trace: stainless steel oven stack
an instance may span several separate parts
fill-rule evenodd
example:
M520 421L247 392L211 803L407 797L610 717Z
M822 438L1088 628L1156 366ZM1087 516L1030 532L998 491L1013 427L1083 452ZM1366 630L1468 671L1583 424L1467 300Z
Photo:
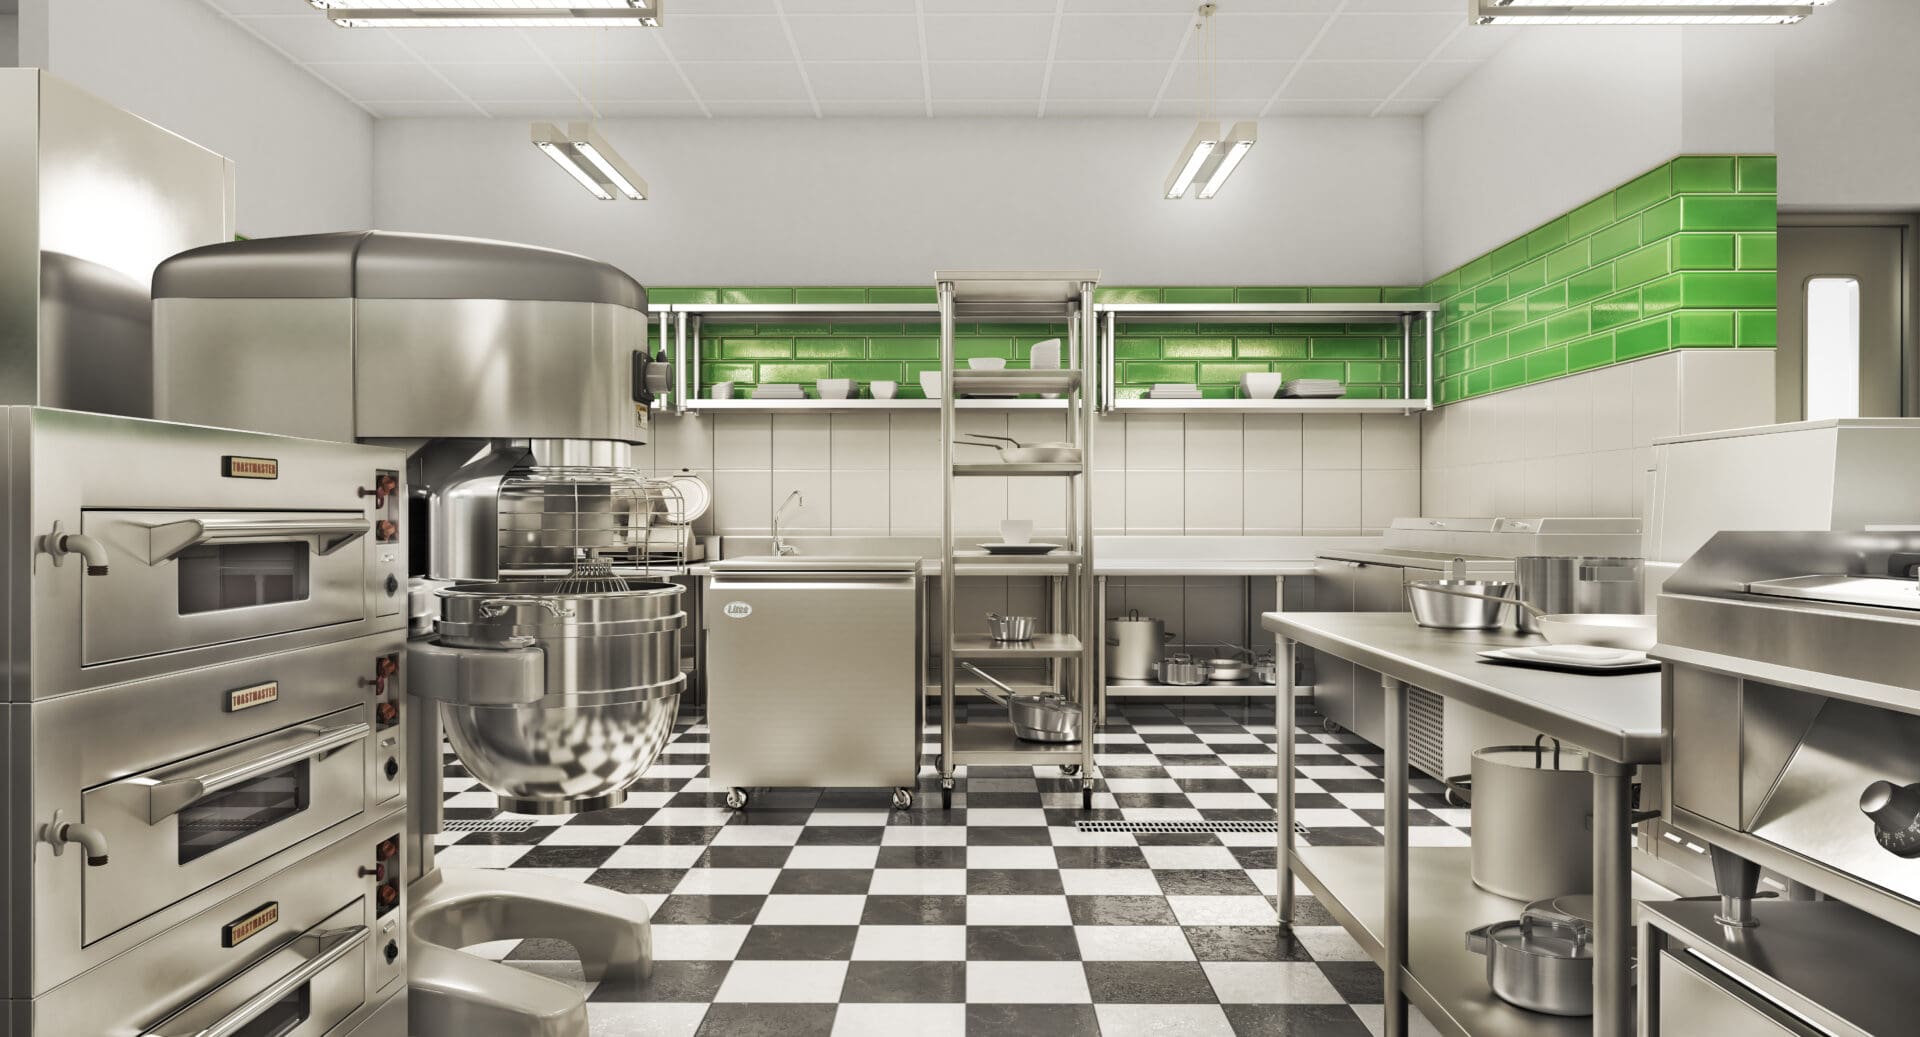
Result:
M0 1034L21 1036L250 1033L399 1037L406 1026L404 908L406 761L404 455L397 451L30 407L0 409L10 539L4 556L8 691L0 710L4 755L4 924L0 926Z
M415 700L410 786L416 808L409 827L412 1032L420 1037L457 1034L585 1036L586 1012L574 988L460 952L464 945L517 937L557 937L575 944L591 977L642 977L650 965L648 907L637 897L509 872L447 871L434 866L432 836L439 828L442 729L469 771L515 812L559 813L615 806L669 739L681 692L682 587L666 578L686 570L685 504L671 484L636 470L632 445L646 442L653 399L669 380L666 365L648 354L646 290L615 268L563 252L470 239L367 232L234 242L185 252L160 265L154 283L156 413L171 419L403 446L427 549L419 575L439 580L433 632L413 642L406 663Z
M1718 900L1643 905L1641 965L1642 1034L1751 1033L1854 1035L1910 1032L1920 1003L1910 979L1920 946L1920 706L1920 533L1906 525L1881 532L1718 533L1668 580L1659 603L1660 646L1652 653L1663 660L1668 822L1676 837L1710 846ZM1776 890L1756 901L1764 868Z

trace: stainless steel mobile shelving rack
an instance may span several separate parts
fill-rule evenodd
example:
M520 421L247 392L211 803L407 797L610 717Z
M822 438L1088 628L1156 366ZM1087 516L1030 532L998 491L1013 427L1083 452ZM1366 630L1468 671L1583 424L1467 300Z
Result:
M940 423L943 495L941 609L944 632L940 662L942 720L939 765L943 806L950 808L957 767L1057 765L1081 781L1083 809L1092 807L1095 728L1093 554L1090 478L1095 409L1096 319L1092 300L1098 272L1081 271L960 271L936 273L941 353ZM1052 610L1055 627L1021 643L996 642L984 633L960 634L955 614L957 573L962 563L979 558L982 552L957 550L954 530L957 481L977 477L1051 478L1064 481L1066 537L1061 551L1026 558L1039 565L1068 567ZM1080 743L1040 743L1018 740L1009 722L962 722L956 707L956 668L960 662L1028 662L1046 660L1055 685L1084 710ZM1020 397L1056 393L1067 409L1067 440L1081 449L1079 464L962 463L955 458L956 412L963 394ZM1052 370L956 370L955 325L961 319L1066 322L1069 334L1062 368ZM1018 555L994 560L1018 561Z

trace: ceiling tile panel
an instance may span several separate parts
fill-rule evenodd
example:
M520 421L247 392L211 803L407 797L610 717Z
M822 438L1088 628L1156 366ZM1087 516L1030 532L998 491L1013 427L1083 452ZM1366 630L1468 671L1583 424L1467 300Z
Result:
M1039 101L989 100L936 100L932 104L936 116L995 117L1035 117L1039 110Z
M310 9L307 16L250 17L238 19L242 26L277 47L297 61L401 62L414 60L414 55L385 30L352 30L340 28Z
M389 35L422 59L432 63L525 63L543 61L544 55L532 43L527 32L509 29L490 29L420 28L388 30L342 30L338 31Z
M820 102L822 116L830 117L866 116L926 118L925 101L885 100L824 100Z
M547 63L534 64L452 64L437 66L439 73L464 95L483 104L494 101L579 101L571 83Z
M1150 62L1116 62L1057 62L1053 64L1047 95L1050 99L1123 100L1139 99L1151 100L1157 96L1165 75L1165 64Z
M726 101L793 100L805 104L806 95L798 64L789 62L682 62L680 66L700 98L709 102Z
M1377 105L1376 100L1282 100L1274 103L1267 114L1279 117L1295 117L1368 116Z
M692 101L609 101L596 103L596 107L605 118L684 117L701 117L705 114L697 103Z
M1385 14L1361 15L1341 14L1333 19L1309 56L1314 59L1348 59L1369 60L1398 59L1421 60L1429 56L1449 35L1464 28L1465 20L1461 15Z
M1216 15L1216 58L1222 60L1253 59L1275 59L1290 60L1302 57L1311 42L1328 20L1324 14L1236 14ZM1197 56L1197 52L1189 50L1188 54Z
M930 71L933 97L937 100L1039 99L1047 65L1036 62L954 62L931 64Z
M1271 62L1220 62L1215 65L1213 96L1220 98L1258 98L1264 101L1274 94L1296 63L1275 61ZM1166 86L1165 99L1200 99L1206 94L1202 76L1203 65L1197 62L1182 62Z
M595 64L571 63L559 65L559 69L580 93L596 101L645 101L690 100L690 95L679 73L667 62L603 62Z
M708 106L716 116L755 116L812 117L814 113L813 105L806 101L747 100L709 101Z
M1420 64L1410 61L1363 62L1321 62L1309 61L1302 63L1282 95L1282 99L1384 99Z
M581 62L666 60L660 45L661 36L656 30L618 28L605 30L544 28L537 30L526 30L523 35L538 50L554 62Z
M1383 103L1374 114L1385 117L1422 115L1431 109L1436 102L1432 100L1404 99L1397 99Z
M762 60L791 59L793 52L779 18L774 15L674 16L670 7L662 27L656 30L638 30L658 33L661 42L676 60L683 61Z
M804 17L789 17L788 22L799 54L803 60L918 60L920 53L918 20L911 16L883 15L811 15Z
M1092 100L1067 99L1047 101L1046 115L1054 117L1097 116L1113 116L1144 117L1150 114L1151 102L1122 100Z
M928 14L955 13L1004 14L1044 14L1051 17L1057 9L1057 0L921 0L921 8Z
M1438 99L1446 96L1481 65L1477 62L1445 62L1435 61L1427 64L1416 72L1399 90L1399 97L1422 99Z
M1143 59L1172 60L1192 35L1193 16L1177 14L1149 14L1127 15L1108 14L1104 15L1069 15L1062 18L1055 53L1055 58L1089 60L1112 59Z
M1434 56L1441 59L1458 60L1483 60L1492 56L1508 43L1515 34L1525 30L1514 26L1469 26L1445 44Z
M308 65L309 70L332 84L352 98L363 101L442 101L461 100L460 95L446 82L425 65L417 63L403 64L325 63Z
M927 56L935 60L1045 60L1048 55L1054 20L1053 16L1013 15L927 15L926 20Z
M374 116L380 118L469 118L478 115L474 106L466 101L388 101L374 103L367 106Z
M810 62L805 65L806 75L816 97L822 100L911 100L924 103L925 91L922 66L917 62Z
M231 14L274 14L287 15L302 14L306 17L323 20L322 16L303 0L207 0L213 7ZM7 4L0 2L0 10L10 10Z

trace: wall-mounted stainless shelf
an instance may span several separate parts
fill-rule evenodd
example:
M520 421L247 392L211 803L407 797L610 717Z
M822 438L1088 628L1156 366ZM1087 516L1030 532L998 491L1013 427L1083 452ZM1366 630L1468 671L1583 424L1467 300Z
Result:
M1432 409L1435 323L1441 306L1431 303L1110 303L1095 305L1100 327L1099 361L1101 406L1104 411L1143 410L1174 412L1228 412L1413 413ZM1119 400L1116 391L1116 342L1121 324L1245 324L1334 323L1397 323L1401 329L1401 398L1392 400L1325 399L1136 400ZM1416 397L1413 365L1416 335L1424 340L1423 392Z
M953 475L961 477L1046 477L1075 476L1083 474L1083 466L1079 464L1049 463L1023 463L988 462L984 463L957 463L952 466Z
M939 399L821 399L783 400L736 398L732 399L696 399L687 401L687 409L714 411L792 412L815 413L903 412L936 412L941 408ZM1062 399L962 399L955 402L958 409L972 411L1065 411L1069 402Z

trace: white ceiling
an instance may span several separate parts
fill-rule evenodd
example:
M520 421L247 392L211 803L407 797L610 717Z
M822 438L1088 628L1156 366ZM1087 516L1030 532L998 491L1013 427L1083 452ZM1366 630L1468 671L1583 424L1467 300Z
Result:
M1196 117L1202 96L1202 45L1193 0L667 0L660 29L342 29L300 0L206 0L256 35L378 117L485 116L501 118L773 115L811 117L850 115L1134 116ZM1214 112L1222 120L1291 115L1407 116L1424 112L1502 45L1513 29L1468 26L1464 0L1221 0L1214 22L1217 56Z

